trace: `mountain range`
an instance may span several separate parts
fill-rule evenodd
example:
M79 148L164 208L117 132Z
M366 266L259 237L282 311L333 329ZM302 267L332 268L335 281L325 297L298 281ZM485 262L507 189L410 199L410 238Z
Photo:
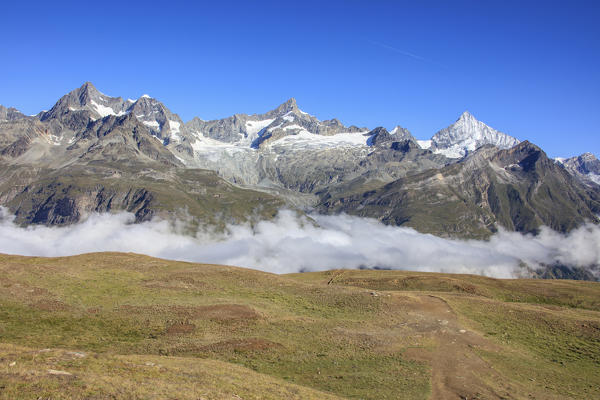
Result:
M91 212L110 212L124 210L134 213L139 223L155 216L184 219L191 230L205 224L216 226L273 217L282 206L303 212L345 213L375 218L387 224L404 226L441 236L465 238L487 238L500 228L536 234L543 225L565 233L587 222L598 223L600 211L600 162L590 153L567 159L549 159L541 148L491 128L467 112L426 141L416 140L408 130L398 125L393 129L346 126L336 119L321 121L300 109L293 98L264 114L237 114L223 119L206 121L196 117L186 123L157 99L144 95L135 100L106 96L88 82L59 99L51 109L29 117L13 108L0 107L0 205L8 208L19 224L63 225L78 222Z

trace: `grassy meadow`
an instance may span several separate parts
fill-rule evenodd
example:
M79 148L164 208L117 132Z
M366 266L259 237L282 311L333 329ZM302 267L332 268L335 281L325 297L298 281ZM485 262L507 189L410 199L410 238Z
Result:
M334 271L287 275L275 275L241 268L170 261L132 254L100 253L60 258L43 258L0 255L0 399L124 398L129 399L241 399L286 398L313 399L340 398L363 399L600 399L600 284L591 282L536 280L499 280L476 276L387 271Z

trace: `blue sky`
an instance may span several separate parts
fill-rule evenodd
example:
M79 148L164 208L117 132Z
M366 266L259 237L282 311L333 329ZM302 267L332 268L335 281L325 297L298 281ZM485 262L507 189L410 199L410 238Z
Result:
M453 122L466 109L494 128L539 145L551 156L570 156L589 151L600 156L600 8L597 1L493 1L305 1L296 2L224 1L190 5L185 2L41 2L8 2L2 6L2 61L0 65L0 105L13 106L30 115L51 106L62 95L89 80L108 95L136 98L145 92L163 102L186 121L197 115L204 119L222 118L237 112L262 113L295 96L301 109L323 119L336 117L348 125L393 127L400 123L421 140Z

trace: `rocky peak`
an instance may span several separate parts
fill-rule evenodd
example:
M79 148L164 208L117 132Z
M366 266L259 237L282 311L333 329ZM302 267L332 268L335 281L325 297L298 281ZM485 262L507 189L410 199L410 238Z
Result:
M72 92L79 100L79 104L82 106L87 105L91 100L98 99L102 95L91 82L85 82L81 87L77 89Z
M406 129L400 126L396 126L391 132L387 131L384 127L378 127L365 134L369 136L367 143L369 145L379 145L386 142L398 142L411 141L416 142L416 141L410 132Z
M72 128L76 129L81 127L82 122L85 126L85 121L90 119L94 120L105 117L109 115L122 115L126 113L128 108L131 104L123 101L121 97L113 97L107 96L97 90L91 82L86 82L80 87L72 91L60 98L50 111L40 114L40 120L47 120L56 118L68 124ZM81 123L72 123L74 119L72 113L83 113L78 119Z
M492 159L498 161L503 168L513 168L518 165L521 170L525 172L536 172L540 175L544 175L547 170L556 168L555 163L550 160L542 149L534 144L526 140L511 148L499 151Z
M390 133L393 137L395 141L407 140L416 141L416 140L409 130L399 125L397 125Z
M391 140L391 136L387 129L383 127L377 127L364 135L369 137L367 141L367 145L372 146Z
M585 153L578 156L562 160L561 159L561 164L570 172L575 175L579 174L589 177L587 178L593 177L594 182L600 182L600 161L591 153Z
M160 113L164 114L166 107L161 103L155 99L148 96L142 96L132 105L131 110L137 115L141 115L148 116L152 113Z
M291 98L273 110L263 115L266 118L275 118L280 117L286 114L291 112L295 114L300 111L297 105L295 98Z
M182 132L184 128L183 122L178 115L173 113L160 101L147 95L143 95L138 99L129 107L128 111L150 131L152 135L162 139L168 138L172 141L179 141Z
M146 94L145 94L141 96L135 101L135 103L142 104L155 104L160 103L156 99Z
M0 122L5 121L12 121L20 119L23 119L28 118L27 117L15 108L11 107L9 108L3 107L5 106L0 105Z
M286 113L292 111L299 111L296 100L295 98L291 98L286 101L286 102L279 106L276 110L280 112L281 113Z
M598 161L594 154L587 152L582 154L578 157L578 158L582 160L583 161L589 161L593 162L594 161Z
M329 120L323 121L324 124L331 126L343 126L343 124L336 118L334 118Z
M82 86L70 92L61 98L57 104L66 105L73 107L90 107L95 112L94 106L99 104L103 105L112 100L122 101L121 97L115 98L107 96L102 93L90 82L85 82Z
M172 113L159 101L147 95L143 95L139 99L123 101L122 97L111 97L102 93L90 82L86 82L80 87L63 96L53 107L50 111L40 114L40 119L44 121L55 119L61 122L62 126L74 131L85 129L88 123L108 117L127 117L123 119L107 118L107 124L111 125L124 123L129 124L133 123L136 118L151 134L161 139L168 138L172 141L180 141L185 132L184 124L178 116Z

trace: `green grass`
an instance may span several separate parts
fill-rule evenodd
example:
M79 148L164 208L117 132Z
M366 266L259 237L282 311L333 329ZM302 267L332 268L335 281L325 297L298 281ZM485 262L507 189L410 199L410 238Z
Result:
M176 398L181 399L279 399L283 398L304 399L336 399L336 396L289 383L233 364L206 359L157 356L119 355L91 353L74 353L60 349L47 349L35 350L19 346L0 344L2 359L12 365L0 366L0 398L10 399L31 398L72 399L93 398L148 399ZM49 374L49 370L68 372L70 375Z
M319 283L323 284L330 282L336 285L360 287L377 290L400 291L429 291L470 294L504 302L515 302L554 305L600 311L600 284L596 282L584 281L562 280L510 279L497 279L474 275L429 273L425 272L350 270L334 270L329 271L305 274L295 274L287 275L295 279L308 283Z
M0 289L0 330L2 342L37 348L64 348L112 354L143 354L219 360L238 365L285 381L344 396L359 398L393 398L399 387L404 388L407 398L424 398L428 392L428 367L422 363L404 359L400 351L392 351L383 346L378 349L366 347L358 331L368 330L370 336L387 326L376 319L383 302L365 292L300 284L279 276L235 268L164 261L141 256L118 254L95 254L69 258L52 259L0 257L0 272L7 278ZM228 318L202 313L214 305L240 305L241 314ZM188 332L170 334L168 330L180 323L194 327Z
M477 299L467 299L449 296L449 301L472 326L481 331L492 340L511 349L503 353L482 351L481 355L499 368L508 376L525 384L538 386L542 389L548 389L565 398L600 398L600 319L598 313L574 309L555 307L549 309L540 305L500 303L496 301Z
M47 258L0 256L0 398L80 398L84 397L151 398L232 398L233 394L245 398L322 398L326 395L360 399L424 399L432 396L494 398L494 393L510 393L509 398L592 398L600 396L600 339L599 284L589 282L517 280L498 280L474 276L385 271L336 271L281 276L238 268L169 261L131 254L99 253L71 257ZM47 369L70 371L71 376L53 376ZM451 382L468 373L464 388ZM73 359L66 351L86 352L86 357ZM457 373L453 368L464 363L465 371ZM149 368L145 362L163 366ZM483 367L475 361L484 359Z
M478 331L493 344L501 346L502 351L478 349L477 354L492 364L510 380L560 398L579 398L584 399L600 397L600 283L594 282L559 280L502 280L470 275L458 275L396 271L328 271L317 273L292 275L296 279L305 282L350 286L379 290L435 293L446 301L457 314L464 327Z

